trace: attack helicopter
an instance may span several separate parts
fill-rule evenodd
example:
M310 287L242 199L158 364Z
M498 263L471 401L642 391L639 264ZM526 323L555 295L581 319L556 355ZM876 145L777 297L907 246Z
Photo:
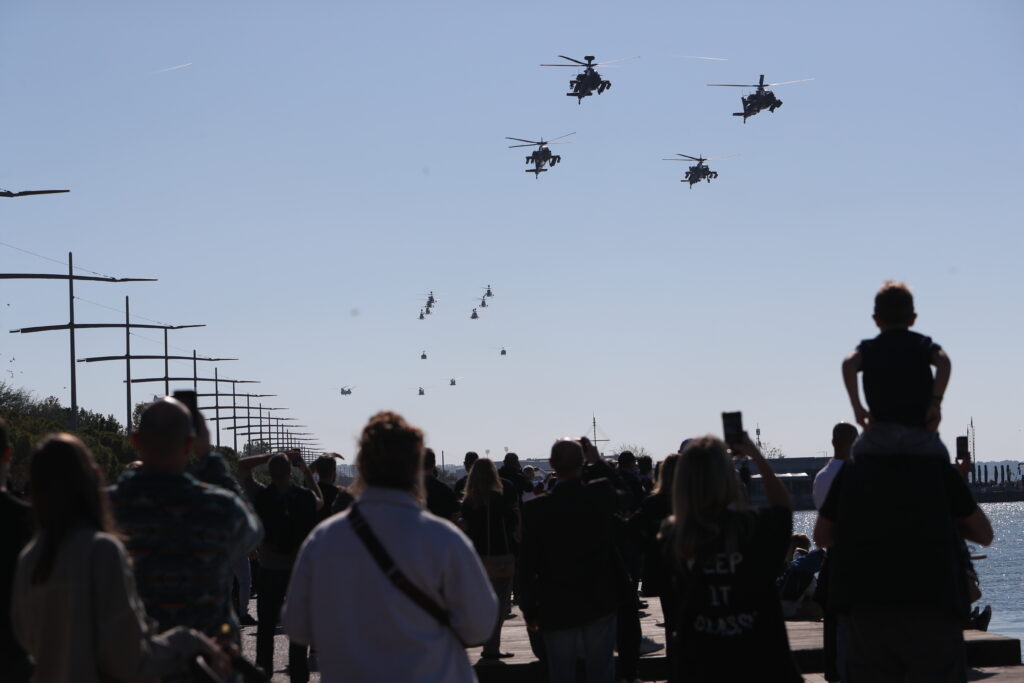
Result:
M344 396L348 396L352 394L355 387L349 386L345 386L340 388L340 395Z
M486 285L484 296L489 298L494 296L490 285Z
M706 164L707 161L723 159L728 157L705 158L701 157L694 157L687 155L677 153L676 157L684 157L682 158L665 158L662 160L677 161L697 161L696 165L690 166L684 177L680 182L688 182L691 190L693 185L705 179L709 184L711 179L716 179L718 175L717 171L712 171Z
M427 354L425 350L423 351L422 352L420 358L422 360L426 360L427 358Z
M755 92L742 98L743 112L733 113L733 116L742 116L744 124L748 118L766 109L773 113L779 107L783 104L768 87L804 82L814 80L814 78L810 78L781 82L764 84L764 74L760 74L759 84L746 85L742 84L707 84L711 87L733 87L756 88Z
M547 164L550 168L561 161L561 156L552 154L549 145L556 144L572 144L568 142L556 142L554 141L576 134L573 132L553 139L552 141L533 141L506 136L506 139L521 142L526 144L511 145L509 148L515 148L533 146L538 148L525 158L527 164L533 164L534 168L525 171L535 173L535 178L539 177L539 173L549 170L543 167ZM489 285L487 290L490 291Z
M479 314L478 316L477 308L473 308L470 317L470 319L474 320L479 319Z
M633 58L624 58L601 63L594 63L595 56L584 56L585 62L559 54L560 58L567 60L571 64L544 64L540 66L551 67L569 67L573 68L584 67L584 71L569 82L573 92L566 93L567 96L576 97L580 105L583 98L590 96L595 90L599 95L612 86L611 82L605 79L596 71L595 67L604 66Z
M464 378L460 377L454 377L449 379L449 386L457 386L457 380L460 380Z
M0 188L0 197L20 197L25 196L46 194L65 193L71 191L66 189L54 190L46 190L24 191L14 192Z

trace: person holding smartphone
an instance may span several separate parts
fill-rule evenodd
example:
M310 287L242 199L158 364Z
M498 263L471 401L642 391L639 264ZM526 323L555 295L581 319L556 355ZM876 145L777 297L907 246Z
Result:
M673 680L724 683L759 680L795 683L802 680L792 657L775 582L790 544L793 505L789 494L745 432L728 433L730 446L712 435L692 439L680 454L672 488L672 515L661 533L664 555L669 562L676 623L672 653ZM769 507L750 510L731 456L748 456L761 475Z

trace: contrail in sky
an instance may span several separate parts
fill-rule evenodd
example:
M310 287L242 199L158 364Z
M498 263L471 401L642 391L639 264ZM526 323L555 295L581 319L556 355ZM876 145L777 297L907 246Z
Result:
M187 62L189 63L182 64L175 66L170 67L159 70L154 73L161 73L181 69L192 66L193 62Z

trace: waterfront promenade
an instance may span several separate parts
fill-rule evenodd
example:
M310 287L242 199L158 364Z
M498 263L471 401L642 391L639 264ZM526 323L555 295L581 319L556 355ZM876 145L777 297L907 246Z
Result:
M513 652L515 656L500 663L480 662L480 648L470 649L470 660L475 664L479 683L532 683L543 680L543 670L531 651L525 625L517 609L513 608L514 617L504 622L501 651ZM1021 660L1020 640L1002 635L971 630L965 632L969 663L974 669L971 680L984 680L993 683L1024 683L1024 666L1020 666ZM819 621L787 622L791 649L807 683L823 683L822 626ZM640 677L646 681L666 681L668 663L663 650L641 657ZM664 643L664 631L655 624L661 621L661 612L657 599L652 599L641 622L643 633L660 643ZM285 683L289 680L284 670L287 659L287 642L283 634L275 637L275 682ZM255 627L243 627L243 651L250 660L255 658ZM319 681L319 673L313 673L311 680ZM255 601L250 607L255 614Z

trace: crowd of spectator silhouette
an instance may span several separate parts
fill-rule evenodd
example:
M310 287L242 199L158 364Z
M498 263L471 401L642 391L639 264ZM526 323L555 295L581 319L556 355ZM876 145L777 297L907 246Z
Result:
M793 529L793 504L785 487L745 432L725 441L711 435L691 438L657 464L626 451L606 460L586 437L557 439L550 449L550 472L521 467L516 453L506 453L501 466L470 451L464 458L466 473L452 488L438 478L435 459L420 430L390 411L371 417L359 438L355 482L347 489L336 484L338 454L324 454L309 467L296 451L243 457L235 474L212 448L202 415L169 396L146 406L132 439L141 461L108 489L91 453L73 434L53 434L37 445L30 465L31 506L7 492L8 434L0 420L0 669L6 681L117 681L262 679L239 655L240 625L249 621L250 580L256 587L256 665L269 675L275 672L274 640L279 624L289 640L287 670L292 681L308 681L311 647L324 681L475 681L467 648L482 646L480 667L514 657L501 649L502 626L518 605L534 652L551 683L636 681L642 655L663 647L640 633L640 613L650 599L660 601L671 681L801 681L783 620L810 609L823 619L827 681L966 681L963 630L972 599L966 541L989 545L993 531L938 437L942 401L953 364L930 338L908 330L917 318L908 287L889 281L875 296L874 319L880 331L843 361L843 376L857 424L839 423L831 430L835 456L814 481L816 549ZM900 539L903 568L897 572L876 557L882 534ZM760 477L767 505L755 510L746 496L751 467Z

